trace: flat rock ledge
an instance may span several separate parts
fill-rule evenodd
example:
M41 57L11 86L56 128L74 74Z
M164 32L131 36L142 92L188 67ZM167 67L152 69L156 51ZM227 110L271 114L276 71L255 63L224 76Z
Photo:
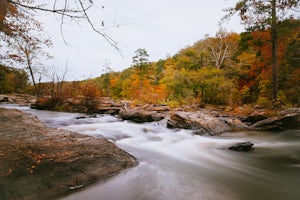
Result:
M118 173L125 169L137 165L137 161L134 157L122 150L112 143L102 138L96 138L83 135L69 131L49 128L35 117L17 110L0 108L0 199L5 200L11 200L20 199L24 200L47 199L56 199L70 193L75 190L86 186L98 180Z
M291 129L299 129L300 127L300 109L298 110L290 110L294 112L289 112L289 108L288 110L282 111L282 115L275 116L267 118L263 120L257 122L250 126L252 127L250 128L263 130L270 131L281 131Z
M171 112L167 122L167 128L179 128L193 130L194 134L204 135L208 135L212 136L219 135L225 132L232 131L256 130L265 131L275 131L294 130L300 128L300 108L290 108L280 112L274 116L270 116L259 114L253 114L247 117L226 116L222 116L220 113L207 110L195 111L190 112L182 111L175 111Z

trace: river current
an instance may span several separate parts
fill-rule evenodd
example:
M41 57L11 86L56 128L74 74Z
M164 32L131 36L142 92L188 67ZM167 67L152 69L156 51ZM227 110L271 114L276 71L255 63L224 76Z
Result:
M121 120L113 116L107 115L98 115L94 118L83 114L32 110L27 107L16 107L19 109L37 116L45 123L51 127L65 129L96 137L104 137L112 141L121 148L135 156L140 164L108 179L100 181L91 186L81 190L61 199L62 200L183 200L187 199L194 200L300 200L300 130L294 130L279 132L264 132L254 131L230 132L217 136L210 137L206 136L193 135L191 131L179 129L167 129L165 121L139 124ZM248 152L235 152L227 149L233 144L248 141L254 143L254 151ZM5 107L15 107L7 105Z

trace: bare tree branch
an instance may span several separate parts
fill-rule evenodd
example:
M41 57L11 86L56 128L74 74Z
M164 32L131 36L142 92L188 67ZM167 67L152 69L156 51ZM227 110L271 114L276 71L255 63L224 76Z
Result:
M47 7L47 4L43 4L33 5L29 3L19 2L21 1L15 0L5 0L10 4L14 5L20 9L29 11L27 10L46 12L54 13L56 15L60 15L61 17L61 22L60 27L62 36L65 43L67 44L63 32L63 28L64 22L66 17L72 20L77 22L77 20L84 20L88 23L92 30L101 36L112 46L121 54L118 45L118 43L111 37L102 30L97 29L91 19L88 13L88 10L93 6L94 2L91 0L77 0L73 1L71 7L69 1L70 0L64 0L64 1L61 6L57 5L60 3L56 0L54 0L52 7Z
M79 0L79 2L86 18L86 19L90 25L93 30L97 33L104 37L105 40L111 45L119 51L118 44L118 43L111 38L111 37L106 34L101 32L97 29L96 29L94 25L90 19L87 13L87 10L84 9L84 6L81 0Z

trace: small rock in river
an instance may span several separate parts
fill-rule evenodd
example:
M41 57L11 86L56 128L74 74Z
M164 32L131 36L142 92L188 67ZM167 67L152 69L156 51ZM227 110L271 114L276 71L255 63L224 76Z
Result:
M238 143L228 148L229 150L238 151L248 152L249 151L254 149L252 147L254 144L250 142L241 142L243 143Z

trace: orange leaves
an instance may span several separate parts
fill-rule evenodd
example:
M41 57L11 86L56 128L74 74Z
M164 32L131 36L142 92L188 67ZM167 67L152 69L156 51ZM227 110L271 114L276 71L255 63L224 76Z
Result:
M98 105L99 101L99 97L102 96L102 92L95 82L89 81L85 81L87 82L83 82L80 87L80 94L82 97L82 102L86 107L86 112L91 113L93 113Z
M98 97L102 95L102 93L99 87L93 82L83 82L80 87L81 95L85 97L86 98L93 98Z
M127 99L136 100L142 103L152 103L163 102L166 98L166 88L165 84L159 84L157 85L153 84L153 80L148 77L149 78L143 78L141 82L140 78L142 78L137 74L132 74L129 78L123 81L122 86L122 96Z
M8 11L8 2L5 0L1 0L0 5L0 24L4 24L3 23L3 22ZM1 25L0 26L1 28Z
M29 155L33 158L34 162L28 169L31 174L33 173L35 169L37 169L39 165L44 161L42 160L54 160L60 162L64 162L64 159L67 159L75 155L73 151L68 151L52 153L35 153L30 150L26 152Z
M140 100L143 102L147 103L151 103L155 104L156 103L165 101L166 97L166 86L164 85L152 85L149 79L143 81L143 88L139 95Z

